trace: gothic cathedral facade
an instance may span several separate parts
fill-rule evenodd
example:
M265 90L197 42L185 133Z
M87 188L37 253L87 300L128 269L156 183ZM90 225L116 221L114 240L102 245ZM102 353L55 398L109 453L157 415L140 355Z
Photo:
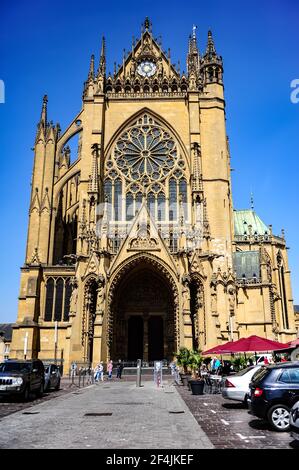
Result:
M284 233L277 237L252 209L239 211L233 209L229 146L226 132L222 58L217 54L211 31L203 54L198 50L195 27L190 37L187 58L187 72L181 72L153 35L150 21L146 18L141 35L112 75L106 73L105 42L103 38L98 67L92 55L87 80L84 85L82 109L64 131L47 120L47 96L44 97L36 138L25 264L22 268L18 315L13 332L11 357L24 358L24 339L27 344L26 356L44 359L63 359L66 370L71 362L95 364L108 359L134 361L138 358L150 362L156 359L171 359L181 346L203 350L223 342L255 334L285 342L294 338L296 334L290 277Z

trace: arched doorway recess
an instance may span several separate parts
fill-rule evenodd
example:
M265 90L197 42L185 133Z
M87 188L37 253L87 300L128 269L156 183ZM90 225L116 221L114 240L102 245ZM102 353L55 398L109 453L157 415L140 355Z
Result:
M156 360L166 359L171 360L176 349L176 297L173 286L163 272L144 258L128 270L124 270L113 290L111 297L110 314L110 356L114 361L120 359L131 362L141 359L150 363Z

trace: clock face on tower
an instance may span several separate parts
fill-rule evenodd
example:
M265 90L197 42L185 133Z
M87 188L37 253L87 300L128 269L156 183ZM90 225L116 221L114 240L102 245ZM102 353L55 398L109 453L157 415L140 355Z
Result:
M137 70L138 74L144 77L149 77L154 75L156 71L156 66L153 62L147 61L143 61L138 65Z

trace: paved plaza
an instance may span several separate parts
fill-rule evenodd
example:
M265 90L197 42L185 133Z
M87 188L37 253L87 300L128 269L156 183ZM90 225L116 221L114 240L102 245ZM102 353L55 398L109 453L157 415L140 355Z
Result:
M52 400L40 401L32 406L9 415L1 419L0 434L0 448L49 448L144 449L209 449L214 447L191 413L175 387L171 384L159 389L150 381L146 382L139 388L132 382L114 382L92 385L83 389L76 389L70 393L59 396Z

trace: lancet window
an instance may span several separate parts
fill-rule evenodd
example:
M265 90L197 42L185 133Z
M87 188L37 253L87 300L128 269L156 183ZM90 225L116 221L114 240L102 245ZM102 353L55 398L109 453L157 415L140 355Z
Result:
M69 318L70 300L72 292L72 286L70 282L70 278L58 277L49 277L46 282L45 307L44 321L68 321Z

